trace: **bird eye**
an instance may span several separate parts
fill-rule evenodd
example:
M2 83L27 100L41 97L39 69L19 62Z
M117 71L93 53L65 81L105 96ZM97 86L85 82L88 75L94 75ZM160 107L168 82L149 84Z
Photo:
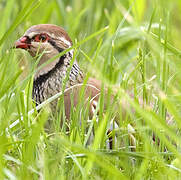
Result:
M50 37L46 34L39 34L33 37L34 42L35 41L38 42L44 42L48 40L49 38Z

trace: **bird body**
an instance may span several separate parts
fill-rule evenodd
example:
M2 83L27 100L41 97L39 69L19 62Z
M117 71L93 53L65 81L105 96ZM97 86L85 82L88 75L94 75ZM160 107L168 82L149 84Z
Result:
M55 25L47 24L41 24L30 27L20 39L15 43L15 47L27 50L31 55L33 57L37 57L41 53L41 57L38 63L38 67L47 62L51 58L57 55L68 48L72 47L72 42L70 38L63 28ZM52 96L58 93L62 90L63 81L65 78L68 70L70 66L70 63L73 57L73 49L61 56L61 57L46 65L37 71L34 77L33 85L33 89L32 96L37 105L41 103ZM100 91L101 82L93 78L89 78L85 90L85 96L84 94L85 102L88 97L92 98L90 110L90 115L92 116L95 109L95 104L97 103ZM70 90L65 92L64 96L65 112L66 117L68 120L70 116L71 106L71 92L73 95L73 105L75 106L78 104L79 94L82 86L76 86ZM78 65L77 61L75 60L72 66L70 71L69 76L65 89L66 89L75 85L82 84L84 80L84 76ZM54 112L58 101L52 101L51 107Z
M33 85L33 89L32 96L37 105L41 103L56 94L62 91L63 86L63 82L68 74L68 80L66 81L64 95L64 101L65 113L66 119L70 120L71 108L76 109L80 99L83 106L87 104L89 112L89 119L91 119L95 112L97 116L98 114L97 107L100 95L102 82L94 78L89 78L85 84L84 81L85 77L78 64L76 60L77 59L73 59L74 51L70 50L60 57L42 67L42 64L46 63L50 59L56 56L60 53L72 46L72 42L70 38L63 28L55 25L47 24L41 24L30 27L20 39L15 42L15 47L27 50L33 58L34 56L36 61L38 58L39 60L37 64L38 68L34 77ZM104 107L108 106L107 99L110 105L111 103L111 108L114 108L113 104L114 96L108 96L107 90L103 92L105 97L104 102ZM50 103L52 112L56 111L58 99ZM109 148L112 149L112 145L113 137L109 135ZM121 102L122 104L122 116L126 116L124 112L125 102ZM111 128L106 133L109 134L115 125L110 125ZM80 94L83 86L84 92L81 97ZM119 113L112 116L116 117L118 115L120 118ZM75 61L71 64L72 59Z

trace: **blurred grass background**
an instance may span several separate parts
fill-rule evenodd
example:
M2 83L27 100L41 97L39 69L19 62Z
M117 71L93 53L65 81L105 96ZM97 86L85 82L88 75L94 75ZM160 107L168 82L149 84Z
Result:
M0 55L0 172L0 179L131 179L181 179L181 157L180 153L181 137L180 131L181 125L181 85L181 53L180 49L181 41L180 31L181 15L181 0L113 0L109 1L103 0L98 1L94 0L9 0L0 0L0 44L1 48ZM104 116L100 116L100 123L96 124L95 119L87 125L90 131L94 122L95 136L92 142L87 147L86 128L77 126L77 114L73 115L69 135L57 126L52 134L45 133L43 126L48 117L48 113L45 109L38 113L28 113L32 108L31 98L32 74L31 66L33 60L26 51L11 49L15 40L22 36L26 29L35 24L42 23L56 24L65 28L75 44L81 41L92 34L95 36L78 47L76 55L81 68L103 82L113 91L116 89L118 96L117 100L119 104L118 109L122 110L121 101L126 100L130 105L124 107L126 115L119 118L120 123L114 132L118 135L112 152L106 148L106 127L110 120L110 114L114 114L115 109L110 107ZM18 119L24 119L12 128L9 128L12 123ZM96 34L100 29L110 27L102 33ZM130 98L126 92L134 93L134 98ZM131 149L131 145L137 146Z

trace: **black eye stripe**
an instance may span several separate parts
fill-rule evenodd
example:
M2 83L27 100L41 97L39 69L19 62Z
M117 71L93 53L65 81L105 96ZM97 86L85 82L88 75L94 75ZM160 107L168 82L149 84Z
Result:
M63 50L65 49L63 49L58 46L57 46L56 42L50 39L47 41L59 52L65 51Z
M31 40L28 36L24 36L26 37L26 43L31 44Z

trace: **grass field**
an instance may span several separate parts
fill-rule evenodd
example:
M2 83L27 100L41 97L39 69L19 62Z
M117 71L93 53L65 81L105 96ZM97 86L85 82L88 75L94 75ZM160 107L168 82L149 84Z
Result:
M165 179L181 179L181 135L180 131L181 125L181 34L180 26L181 22L181 0L175 0L71 0L0 0L0 44L1 48L0 55L0 179L111 179ZM89 122L86 110L82 109L83 99L78 108L72 110L69 133L67 134L65 126L59 127L60 115L65 121L64 112L64 107L60 96L60 114L53 116L49 110L48 102L35 108L31 100L32 78L35 71L33 65L35 60L25 51L12 49L14 43L31 25L44 23L56 24L64 27L74 42L75 55L81 67L87 74L101 80L110 93L114 92L116 96L116 104L110 104L104 113L99 113L98 122L95 117ZM117 137L112 150L106 148L107 137L106 132L112 117L119 111L117 119L119 125L113 130L112 135ZM44 124L49 119L53 120L54 130L48 133L44 129ZM103 92L99 102L99 111L103 112L104 100L105 98ZM94 128L94 136L91 142L87 144L90 133ZM134 94L131 98L128 94ZM37 108L42 108L37 112Z

